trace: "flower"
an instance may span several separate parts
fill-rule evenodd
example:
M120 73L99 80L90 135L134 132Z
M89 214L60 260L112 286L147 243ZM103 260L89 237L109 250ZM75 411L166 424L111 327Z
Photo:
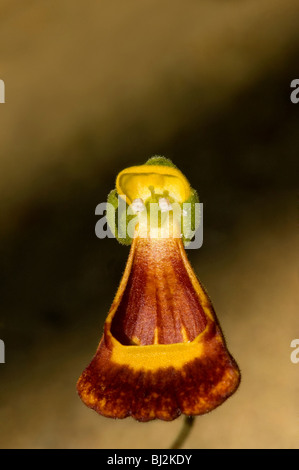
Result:
M125 238L132 243L127 265L104 326L104 333L94 357L79 379L77 386L78 393L85 404L102 415L113 418L123 418L130 416L140 421L146 421L154 419L173 420L182 413L190 416L207 413L223 403L237 389L240 379L240 373L237 365L228 350L209 297L194 273L186 255L184 244L188 242L188 237L182 237L180 219L174 216L170 224L172 229L168 236L161 236L164 224L162 219L152 227L144 229L144 222L148 220L149 203L160 202L161 218L174 203L182 204L188 200L193 204L198 200L196 194L180 171L162 157L154 157L147 164L122 170L116 180L116 195L128 198L130 206L136 201L137 222L133 238Z

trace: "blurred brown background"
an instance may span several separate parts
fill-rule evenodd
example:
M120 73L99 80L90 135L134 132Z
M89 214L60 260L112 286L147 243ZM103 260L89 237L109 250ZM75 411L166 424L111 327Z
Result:
M299 5L296 0L210 1L103 1L87 0L36 1L2 0L0 6L0 77L6 84L6 103L0 105L1 170L0 175L0 228L1 284L0 338L6 342L6 364L0 364L0 448L168 448L183 421L139 423L129 418L119 422L101 417L83 405L76 394L75 383L94 353L101 335L103 322L112 301L128 255L128 248L119 246L114 239L98 240L94 234L96 204L105 201L117 174L123 167L140 164L154 154L166 155L186 174L204 204L204 244L200 250L188 250L189 258L212 299L230 349L242 369L243 380L237 393L216 411L199 418L184 448L299 448L299 366L290 362L290 340L299 337L298 304L298 201L299 107L290 102L290 81L299 77Z

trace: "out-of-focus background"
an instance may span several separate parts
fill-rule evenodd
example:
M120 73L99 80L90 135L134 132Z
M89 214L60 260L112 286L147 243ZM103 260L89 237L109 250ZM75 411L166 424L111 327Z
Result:
M290 82L299 76L299 5L297 0L164 1L79 0L43 1L2 0L0 7L0 77L6 84L6 103L0 105L0 205L1 308L0 335L6 346L6 364L0 364L0 448L168 448L180 428L183 421L139 423L129 418L117 421L101 417L84 406L76 394L75 382L92 357L101 335L103 323L122 275L129 250L112 239L99 240L95 235L95 208L114 186L116 174L124 167L142 163L154 153L169 157L186 175L204 203L204 242L201 249L188 251L189 259L212 299L230 350L242 370L242 382L238 392L214 412L199 418L184 448L299 448L299 364L291 363L291 340L299 337L298 302L298 202L299 106L290 102Z

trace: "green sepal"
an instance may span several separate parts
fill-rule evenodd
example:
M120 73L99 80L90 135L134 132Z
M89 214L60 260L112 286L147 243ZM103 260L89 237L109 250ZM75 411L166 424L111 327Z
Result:
M108 195L107 202L106 217L108 225L112 233L119 243L126 245L131 245L133 239L127 235L127 226L130 221L134 216L132 215L127 215L128 208L128 204L126 204L126 210L121 211L120 216L118 206L119 205L117 189L113 189ZM126 237L121 237L124 233Z
M162 156L155 155L147 160L145 164L146 165L168 166L170 167L177 168L175 164L169 159Z
M115 237L116 237L116 229L117 225L116 212L118 205L118 197L116 189L113 190L109 192L107 199L106 214L106 219L110 230Z

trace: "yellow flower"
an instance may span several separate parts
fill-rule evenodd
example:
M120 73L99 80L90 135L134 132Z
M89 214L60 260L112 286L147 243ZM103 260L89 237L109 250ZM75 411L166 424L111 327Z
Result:
M237 389L240 379L238 366L228 351L209 297L196 277L188 260L180 234L176 229L166 238L157 235L156 231L143 230L142 219L138 219L126 268L104 326L104 332L95 355L88 367L84 370L77 384L78 393L85 404L106 417L123 418L130 416L143 422L153 419L173 420L183 413L187 415L199 415L212 410L221 404ZM128 199L130 204L140 199L147 208L149 203L163 198L163 206L176 202L181 205L195 193L181 172L160 157L149 164L122 170L115 181L117 194ZM179 226L179 220L173 217L173 225Z

